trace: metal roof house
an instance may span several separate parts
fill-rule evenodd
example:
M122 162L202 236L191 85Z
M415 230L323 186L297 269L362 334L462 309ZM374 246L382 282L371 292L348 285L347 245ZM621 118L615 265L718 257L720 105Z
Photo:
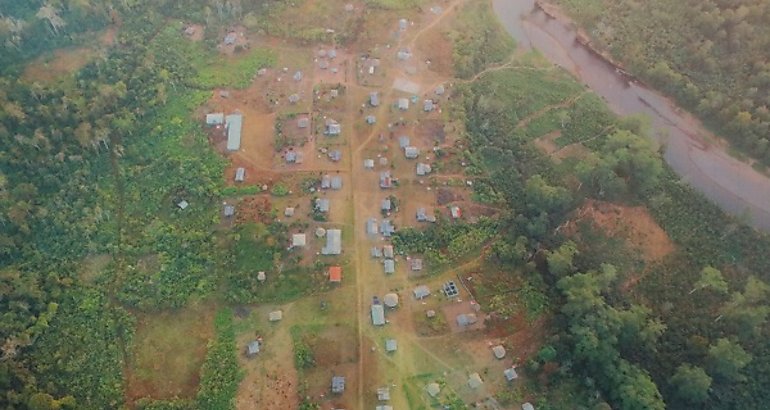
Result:
M528 402L526 402L521 405L522 410L535 410L535 407L530 403Z
M365 169L373 169L375 164L373 159L365 159L363 164Z
M400 136L399 139L399 146L402 150L403 149L407 147L410 146L410 138L407 136Z
M493 353L495 357L499 360L504 358L506 354L506 352L505 348L501 345L497 345L492 348Z
M189 202L185 200L182 200L177 203L177 206L182 210L186 209L189 205Z
M321 189L327 189L331 188L331 176L327 174L328 175L324 175L321 180Z
M330 200L326 198L317 198L315 201L315 208L317 212L326 213L328 213L330 209Z
M379 233L379 229L377 221L375 218L369 218L366 223L365 229L367 234L371 235L375 235Z
M340 190L342 187L342 177L340 176L333 176L331 179L331 188L334 190Z
M233 216L235 212L235 207L232 205L226 204L225 203L223 212L225 217L231 217Z
M385 258L394 258L394 249L393 245L384 245L383 248L383 254Z
M282 319L282 311L280 310L276 310L278 311L273 311L268 314L268 320L271 322L281 321Z
M384 272L387 274L393 274L395 271L395 261L392 259L385 259L383 263L384 268Z
M413 292L415 299L420 300L425 298L429 296L431 292L427 285L421 285L414 288Z
M462 215L462 213L461 209L457 206L451 206L450 209L450 213L452 217L452 218L457 219L461 217Z
M206 115L206 124L209 125L219 125L224 124L225 120L224 114L222 113L211 113Z
M245 168L241 167L240 167L236 169L235 177L235 181L238 182L243 182L245 178Z
M342 280L342 268L339 266L331 266L329 269L329 281L333 283L340 283Z
M292 247L305 247L306 245L306 234L302 233L300 234L293 234L292 237Z
M429 112L433 111L434 107L434 104L432 100L425 100L424 102L423 109L425 112Z
M406 158L409 159L414 159L418 158L419 154L419 149L413 146L409 146L404 148L404 153Z
M369 103L372 107L376 107L379 106L380 103L379 98L379 93L377 92L371 92L369 98Z
M335 136L340 134L341 132L341 125L336 121L332 119L327 119L326 124L325 134L329 136Z
M373 325L377 326L381 326L385 324L384 306L380 304L372 304L371 309L371 314Z
M297 153L294 151L288 151L285 155L285 161L288 163L296 163L297 161Z
M518 375L515 369L516 368L511 367L504 370L503 374L507 381L510 382L518 378Z
M410 266L412 271L421 271L423 267L423 260L419 258L412 258L410 262Z
M387 352L393 352L397 351L397 341L394 339L386 339L385 344L386 353Z
M328 229L326 233L326 245L322 248L321 253L324 255L339 255L341 252L341 230L337 229Z
M330 160L334 162L338 162L342 159L342 155L341 151L337 150L331 150L333 151L329 151L328 156Z
M227 151L235 151L239 150L241 141L242 121L244 117L240 114L231 114L226 117L225 121L227 129Z
M399 98L397 103L398 109L399 109L403 111L408 110L409 106L409 100L406 98Z
M305 117L302 117L297 120L297 124L298 128L305 128L309 127L310 123L310 122L309 118Z
M367 123L367 124L372 125L376 123L376 117L373 115L367 115L365 119Z
M341 376L333 376L332 378L331 387L332 393L339 394L343 393L345 389L345 377Z
M457 325L463 327L468 326L476 323L477 321L477 317L476 315L472 313L467 313L469 314L463 314L457 315L456 319Z
M426 209L427 208L419 208L416 212L416 220L419 222L436 222L436 217L432 215L428 215Z
M407 20L402 18L402 19L399 20L399 29L400 31L404 31L406 30L408 26L408 22Z
M259 340L254 340L250 342L249 342L246 347L246 354L248 357L252 357L256 355L260 352L261 348L261 344Z
M393 187L393 183L391 175L389 171L384 171L380 173L380 188L381 188L385 189Z
M431 171L432 173L432 168L430 164L422 163L417 163L416 168L416 172L417 176L423 176L428 175Z
M394 234L396 230L390 220L386 219L385 219L381 222L380 226L380 230L383 236L388 237L392 236L392 234Z
M475 389L483 385L483 381L478 373L474 373L469 376L468 381L468 385L471 389Z
M387 198L381 201L381 210L384 211L390 211L392 207L392 203L390 199L388 198Z

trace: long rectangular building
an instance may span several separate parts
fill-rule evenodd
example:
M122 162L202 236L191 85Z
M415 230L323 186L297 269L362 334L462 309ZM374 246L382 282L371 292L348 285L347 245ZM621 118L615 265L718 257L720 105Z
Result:
M241 141L242 122L243 118L242 114L231 114L226 117L225 121L227 128L227 151L235 151L239 150Z

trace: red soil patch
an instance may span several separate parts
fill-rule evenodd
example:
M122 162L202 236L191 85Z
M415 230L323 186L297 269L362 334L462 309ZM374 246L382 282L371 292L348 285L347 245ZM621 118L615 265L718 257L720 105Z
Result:
M651 216L646 208L641 206L631 207L591 200L578 210L576 216L567 224L565 232L569 235L574 234L578 223L585 220L589 220L596 226L602 229L611 237L621 237L634 248L639 250L646 261L651 262L660 260L675 250L675 246L666 233Z

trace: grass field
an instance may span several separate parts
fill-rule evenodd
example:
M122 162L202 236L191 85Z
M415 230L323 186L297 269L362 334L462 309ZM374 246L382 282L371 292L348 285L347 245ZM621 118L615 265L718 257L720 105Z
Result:
M194 397L198 387L200 370L207 350L207 344L214 333L213 326L214 307L207 305L195 305L173 312L152 313L139 318L135 337L126 371L128 382L126 395L129 402L142 398L149 397L156 399L185 398Z

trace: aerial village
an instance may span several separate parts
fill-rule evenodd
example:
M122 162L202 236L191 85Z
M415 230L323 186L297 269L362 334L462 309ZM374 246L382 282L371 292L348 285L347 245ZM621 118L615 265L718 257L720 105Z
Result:
M500 408L493 395L520 382L517 370L524 352L511 351L501 335L484 332L485 312L473 297L473 264L440 270L429 265L423 255L407 254L395 248L390 238L402 228L421 228L437 223L473 222L488 211L471 200L472 181L464 176L462 132L449 113L453 88L451 72L428 59L419 37L448 13L437 5L410 19L402 18L392 21L382 42L365 51L339 48L332 44L292 49L281 56L275 66L259 69L248 89L218 89L200 114L213 144L231 161L225 176L230 187L255 186L258 193L252 197L231 197L221 204L223 227L258 220L261 214L270 213L290 230L286 247L302 265L320 267L326 292L314 298L319 304L305 307L273 305L260 308L271 330L238 338L247 373L238 396L238 408L258 408L269 400L291 401L302 383L305 394L326 409L365 409L386 410L416 408L415 400L428 406L465 404L485 408ZM296 329L302 329L306 315L324 316L323 345L313 348L317 368L297 373L290 364L296 360ZM237 30L227 34L220 46L227 51L247 41ZM280 280L278 272L257 271L260 283ZM535 407L524 401L513 407L529 410ZM339 13L356 13L351 4Z

